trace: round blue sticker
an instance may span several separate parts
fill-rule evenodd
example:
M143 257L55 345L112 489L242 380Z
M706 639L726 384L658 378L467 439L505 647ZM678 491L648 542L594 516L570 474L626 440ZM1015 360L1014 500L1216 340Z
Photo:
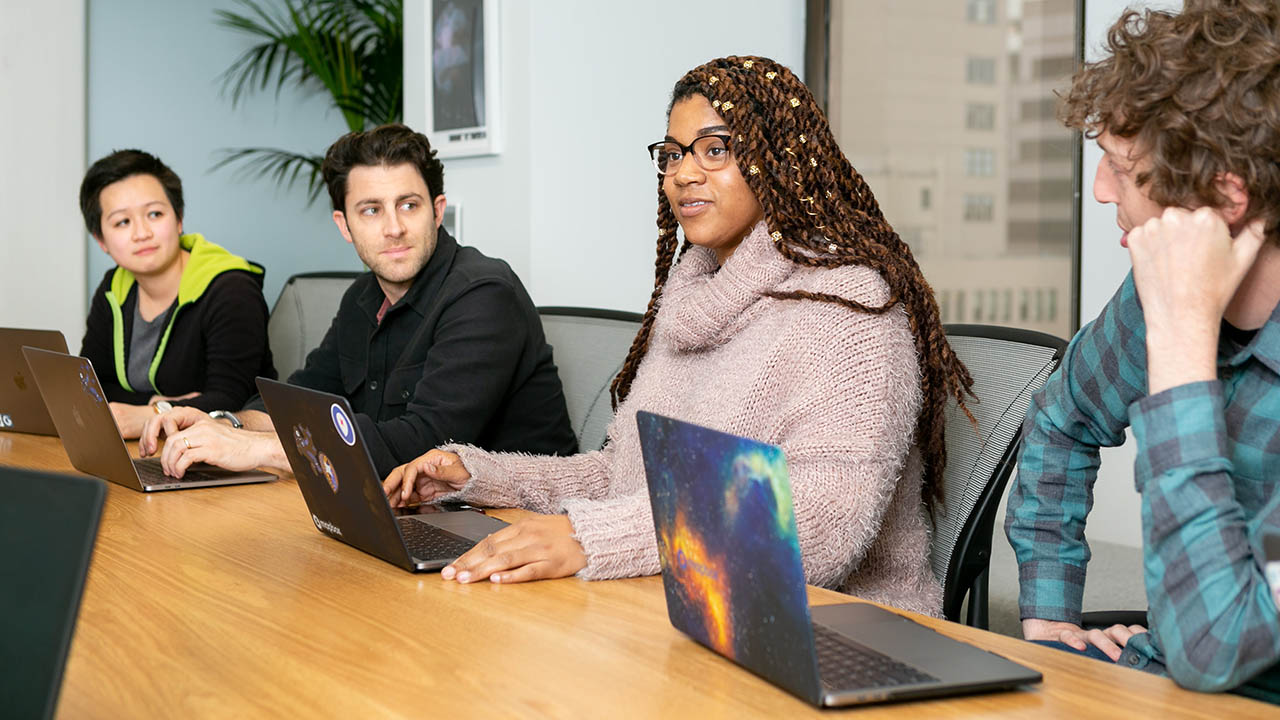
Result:
M349 446L354 446L356 441L356 437L353 425L350 419L345 412L337 403L331 404L331 416L336 430L341 439Z

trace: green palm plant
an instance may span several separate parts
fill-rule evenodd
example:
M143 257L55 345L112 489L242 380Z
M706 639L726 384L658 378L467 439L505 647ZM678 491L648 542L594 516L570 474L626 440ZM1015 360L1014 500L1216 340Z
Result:
M243 12L216 10L218 24L261 40L246 51L222 74L222 92L229 93L233 109L248 94L273 88L277 98L285 87L295 87L307 92L327 92L351 131L401 120L403 104L403 0L236 0ZM309 203L313 203L322 189L321 164L324 156L272 148L252 147L225 149L213 170L236 165L241 173L256 177L271 177L279 185L290 186L305 178Z

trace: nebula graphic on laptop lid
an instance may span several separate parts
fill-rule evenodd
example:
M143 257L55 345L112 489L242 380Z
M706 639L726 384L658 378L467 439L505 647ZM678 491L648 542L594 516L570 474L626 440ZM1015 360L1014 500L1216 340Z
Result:
M779 448L647 413L637 415L671 623L696 640L781 685L807 689L813 681L814 669L797 667L794 658L810 656L811 628L785 456Z

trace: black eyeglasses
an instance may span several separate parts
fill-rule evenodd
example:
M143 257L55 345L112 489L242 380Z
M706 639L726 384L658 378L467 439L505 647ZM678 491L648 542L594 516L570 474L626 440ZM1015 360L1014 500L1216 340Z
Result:
M720 170L728 164L730 154L728 144L731 139L731 135L705 135L697 138L688 146L669 140L651 144L647 147L654 166L660 175L671 175L677 172L686 153L690 153L699 167L708 172Z

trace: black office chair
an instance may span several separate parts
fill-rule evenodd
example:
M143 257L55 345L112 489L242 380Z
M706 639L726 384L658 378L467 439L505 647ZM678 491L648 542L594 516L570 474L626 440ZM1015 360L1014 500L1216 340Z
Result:
M608 425L613 415L610 391L611 382L620 370L643 319L642 315L630 312L576 307L540 307L539 311L548 343L553 347L555 361L563 387L571 423L582 451L596 450L603 446Z
M1033 395L1059 365L1067 342L1055 336L1028 330L982 325L956 324L944 326L949 342L974 379L973 390L979 400L967 403L977 422L977 429L952 400L946 412L947 463L943 480L943 500L933 508L934 531L931 557L933 570L944 586L943 615L949 620L959 622L961 609L968 598L965 624L984 629L988 628L988 582L994 519L1006 485L1015 466L1021 437L1021 426Z
M350 271L297 273L288 279L271 311L268 323L268 338L279 379L283 380L303 366L307 352L317 347L334 319L342 297L355 278L362 273Z

